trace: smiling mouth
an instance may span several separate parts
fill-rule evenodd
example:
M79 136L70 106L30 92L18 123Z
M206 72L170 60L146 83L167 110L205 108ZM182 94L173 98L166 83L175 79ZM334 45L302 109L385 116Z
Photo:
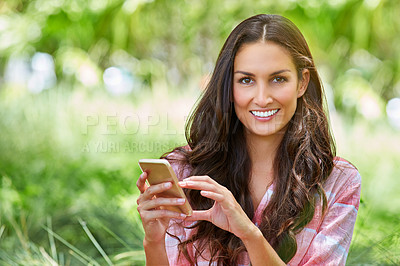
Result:
M278 112L279 110L280 109L276 109L272 110L263 112L259 111L250 111L254 116L264 118L272 116Z

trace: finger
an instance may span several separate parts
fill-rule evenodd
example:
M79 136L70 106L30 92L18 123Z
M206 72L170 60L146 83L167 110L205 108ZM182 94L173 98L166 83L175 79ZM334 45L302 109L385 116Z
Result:
M202 190L201 192L200 190L200 194L205 197L213 200L217 202L221 202L225 199L227 198L223 195L222 194L209 191Z
M198 181L202 181L211 183L216 185L220 185L220 184L210 177L206 175L202 175L204 176L191 176L185 179L185 180Z
M219 204L222 208L225 213L230 211L240 210L236 207L240 206L237 202L236 200L231 193L227 190L228 192L224 194L211 192L209 191L200 191L200 194L205 197L213 200Z
M204 210L206 211L193 211L191 216L187 216L185 219L185 221L195 221L200 220L211 221L210 218L210 211L208 210Z
M137 181L136 185L138 188L140 192L140 193L144 193L145 189L146 190L148 186L146 183L146 180L148 176L147 172L143 172L139 177Z
M217 184L215 184L205 181L201 181L189 180L185 179L185 180L179 182L179 186L183 187L183 188L199 190L214 191L212 192L224 191L221 189L225 187L222 186Z
M161 209L159 210L144 211L140 212L140 214L143 222L145 222L151 220L166 218L185 219L187 216L185 214L168 210L164 209Z
M152 200L155 195L163 192L171 188L172 187L172 183L170 182L165 182L158 184L149 186L141 196L139 201L140 202L144 200Z
M145 210L150 210L158 208L162 206L173 206L182 205L185 203L185 199L183 198L163 198L159 197L161 198L156 198L149 201L147 201L140 205L140 208L138 205L138 208Z

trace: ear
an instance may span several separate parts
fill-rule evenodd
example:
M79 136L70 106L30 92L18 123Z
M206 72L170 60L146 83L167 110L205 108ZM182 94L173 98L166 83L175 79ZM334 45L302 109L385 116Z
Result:
M299 86L297 94L297 98L301 98L299 97L303 96L307 89L309 83L310 77L310 73L308 69L303 69L302 72L302 78L299 82Z

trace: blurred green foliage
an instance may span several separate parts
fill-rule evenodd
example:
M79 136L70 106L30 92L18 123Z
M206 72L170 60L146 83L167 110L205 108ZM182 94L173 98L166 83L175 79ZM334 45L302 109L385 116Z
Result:
M221 1L204 0L200 1L102 0L39 0L33 1L7 0L0 3L0 73L4 71L10 58L19 57L31 58L35 52L44 52L52 55L55 60L57 77L60 83L66 80L71 88L76 88L82 66L85 62L93 68L100 81L102 71L108 67L117 65L125 68L136 76L145 84L151 85L156 80L166 77L173 86L184 88L187 81L198 75L206 74L210 71L223 42L233 27L246 17L259 13L277 13L288 17L297 24L307 38L321 71L325 84L334 89L334 99L336 108L346 111L352 116L357 113L357 103L351 100L352 96L369 95L379 104L400 94L400 46L396 44L400 42L400 6L397 0L316 0L248 1L244 2L231 0ZM353 86L354 80L363 86Z
M185 143L183 129L185 118L200 92L224 41L233 27L246 17L260 13L277 13L286 16L298 25L308 41L326 88L339 155L351 161L358 167L363 178L362 195L363 199L348 260L348 265L371 264L395 265L400 263L400 202L396 188L400 186L400 145L397 131L388 124L385 113L386 101L400 95L400 6L398 0L336 0L226 1L108 0L7 0L0 3L0 265L62 265L91 264L144 265L142 246L143 232L136 209L136 180L140 172L136 164L139 158L155 158L174 147Z

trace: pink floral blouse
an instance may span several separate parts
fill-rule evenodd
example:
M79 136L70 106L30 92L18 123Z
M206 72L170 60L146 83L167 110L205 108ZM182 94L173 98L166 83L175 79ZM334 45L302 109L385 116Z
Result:
M327 210L324 216L321 215L321 211L322 204L317 204L314 216L312 220L296 237L298 249L295 255L287 265L345 265L352 236L360 201L361 177L356 168L344 159L337 157L335 159L335 166L331 174L325 182L323 186L327 197ZM183 254L179 254L177 246L179 241L167 234L165 241L167 253L170 265L190 265ZM261 222L261 216L263 211L266 207L274 191L273 184L267 190L255 212L253 222L258 226ZM181 223L172 219L168 232L184 240L191 235L193 229L185 229ZM175 163L171 163L177 175L180 180L186 178L189 172L187 168L182 172ZM238 265L250 265L250 260L248 255L245 251L241 257ZM197 261L198 265L209 265L209 260L207 260L207 254L203 254L201 260ZM185 222L183 225L187 226L194 222ZM188 252L194 254L194 247Z

